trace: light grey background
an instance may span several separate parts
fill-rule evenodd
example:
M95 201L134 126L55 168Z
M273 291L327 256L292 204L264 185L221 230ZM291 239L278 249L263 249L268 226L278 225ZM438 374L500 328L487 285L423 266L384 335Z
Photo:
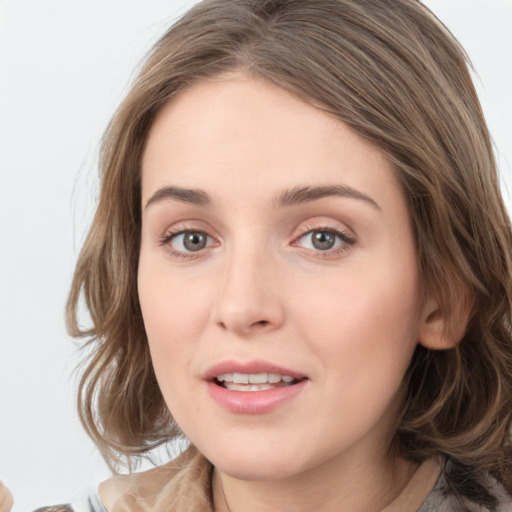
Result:
M76 379L72 371L78 360L76 346L66 335L63 324L63 309L74 263L92 212L96 194L96 151L102 131L127 88L138 62L168 24L195 2L180 0L45 0L0 0L0 401L0 476L11 488L16 499L15 511L28 511L42 505L65 502L108 476L108 471L80 427L75 412ZM465 45L478 73L477 86L496 146L503 179L512 189L512 0L429 0L425 2ZM507 206L512 210L511 196L505 191Z

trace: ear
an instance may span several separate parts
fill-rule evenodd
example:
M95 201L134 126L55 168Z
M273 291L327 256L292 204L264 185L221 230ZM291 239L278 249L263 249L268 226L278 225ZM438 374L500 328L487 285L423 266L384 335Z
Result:
M432 350L443 350L453 348L458 344L464 335L470 318L472 307L472 302L469 298L467 293L463 293L459 295L459 299L449 312L443 312L438 300L432 297L428 298L425 302L422 312L422 321L419 331L419 343L425 347Z

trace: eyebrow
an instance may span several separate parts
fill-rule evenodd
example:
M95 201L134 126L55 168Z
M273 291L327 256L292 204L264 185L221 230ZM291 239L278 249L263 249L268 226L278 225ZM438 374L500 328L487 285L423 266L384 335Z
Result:
M309 186L300 187L296 187L285 192L279 196L275 202L277 207L286 207L313 201L326 197L345 197L360 200L370 205L379 211L382 210L375 200L359 191L351 187L344 185L327 185L325 186L317 186L313 187Z
M207 193L199 189L188 189L172 186L168 186L158 189L148 200L145 207L146 209L152 204L166 200L171 199L204 207L211 205L211 200Z
M327 185L325 186L303 186L295 187L282 193L274 200L274 204L277 208L288 207L313 201L328 197L345 197L360 200L370 205L381 212L380 206L372 198L353 188L345 185ZM158 189L148 200L145 207L146 209L152 204L170 199L203 207L211 206L212 202L210 196L204 191L200 189L191 189L172 186L169 186Z

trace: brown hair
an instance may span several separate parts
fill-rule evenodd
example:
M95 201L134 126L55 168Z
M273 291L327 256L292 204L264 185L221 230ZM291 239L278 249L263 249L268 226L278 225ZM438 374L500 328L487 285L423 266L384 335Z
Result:
M460 343L454 349L434 351L418 346L407 374L404 405L396 439L407 457L418 461L437 453L447 457L469 485L451 479L457 492L493 502L483 483L489 471L512 492L512 476L509 453L512 414L511 265L511 227L501 196L489 133L469 74L466 54L448 30L418 0L207 0L195 6L158 41L107 130L101 152L101 194L93 223L79 258L67 306L68 329L74 337L88 337L92 351L79 386L79 411L85 428L110 463L142 454L180 433L166 407L153 372L137 294L136 280L140 231L140 162L149 128L159 110L177 94L195 82L234 70L264 78L330 114L383 151L393 163L408 197L425 291L436 298L446 319L454 318L465 300L473 305L469 325ZM77 308L82 294L92 321L91 329L79 328Z

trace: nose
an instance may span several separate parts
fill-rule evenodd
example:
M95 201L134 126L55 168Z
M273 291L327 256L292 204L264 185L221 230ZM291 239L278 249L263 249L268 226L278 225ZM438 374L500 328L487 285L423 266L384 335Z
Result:
M220 277L221 281L214 310L215 322L222 329L236 334L245 337L258 333L269 332L280 328L283 324L285 315L282 294L281 281L275 264L270 256L263 251L247 248L238 250L234 250L226 260Z

